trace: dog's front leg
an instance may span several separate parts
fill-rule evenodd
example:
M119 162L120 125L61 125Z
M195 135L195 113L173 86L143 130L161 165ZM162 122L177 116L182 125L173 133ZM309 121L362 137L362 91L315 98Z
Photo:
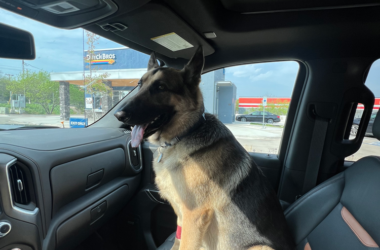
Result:
M177 228L176 235L173 247L172 246L171 250L179 250L180 248L181 238L182 224L182 220L181 216L177 213L176 212L177 216Z
M182 209L183 214L183 223L181 239L180 246L179 250L198 250L201 248L204 235L206 233L207 229L211 222L213 214L213 210L208 208L200 208L193 210L188 210L186 208Z
M175 203L171 203L172 206L176 215L177 215L177 228L176 235L173 247L172 246L171 250L179 250L180 246L181 238L182 220L182 215L181 210L179 205Z

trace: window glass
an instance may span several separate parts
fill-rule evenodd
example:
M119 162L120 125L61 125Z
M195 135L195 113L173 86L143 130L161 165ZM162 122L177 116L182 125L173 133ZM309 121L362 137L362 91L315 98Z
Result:
M299 67L298 63L291 61L277 62L244 65L220 69L203 75L200 86L203 94L206 111L215 115L230 129L237 139L246 150L250 152L276 154L277 155L292 94ZM265 107L262 103L266 103Z
M376 60L372 65L367 77L365 84L375 95L375 99L374 108L373 107L371 118L368 125L366 129L366 134L364 138L360 149L354 154L345 158L350 161L356 161L363 157L371 155L375 155L380 156L380 143L373 135L372 130L374 121L378 111L380 107L380 60ZM362 114L364 109L363 105L359 104L357 107L355 115L352 126L350 132L350 140L356 136L356 132L359 127Z
M29 31L34 36L36 49L36 60L18 60L0 59L0 129L8 129L26 126L55 126L68 128L73 127L83 127L94 122L100 118L136 86L141 76L146 72L149 56L116 43L82 29L67 30L55 28L32 20L4 10L0 8L0 22L21 29Z

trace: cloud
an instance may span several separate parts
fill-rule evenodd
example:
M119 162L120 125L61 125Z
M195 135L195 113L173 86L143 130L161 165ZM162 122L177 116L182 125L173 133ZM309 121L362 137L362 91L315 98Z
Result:
M234 77L248 77L252 75L252 73L256 74L260 72L262 69L257 67L257 66L252 64L250 65L244 65L227 68L228 72L232 73Z
M290 97L293 90L295 81L299 67L297 62L289 61L285 61L283 62L272 62L243 65L226 68L226 73L225 80L233 82L237 88L237 97L246 96L265 96Z
M257 74L256 76L255 74L249 77L249 79L253 82L260 81L266 79L267 79L273 76L273 71L266 71L268 72Z

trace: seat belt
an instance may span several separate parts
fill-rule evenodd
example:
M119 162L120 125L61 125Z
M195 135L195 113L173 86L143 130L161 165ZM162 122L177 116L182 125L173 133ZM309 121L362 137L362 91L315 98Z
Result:
M307 166L305 174L304 182L302 190L302 195L306 193L316 186L323 151L325 139L327 131L329 120L316 117L311 143L310 149L308 157Z

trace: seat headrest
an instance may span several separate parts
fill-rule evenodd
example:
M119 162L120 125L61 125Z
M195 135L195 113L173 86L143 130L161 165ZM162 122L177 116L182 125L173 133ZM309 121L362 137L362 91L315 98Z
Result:
M373 125L372 131L374 136L379 140L380 140L380 110L379 113L378 111L375 119Z

